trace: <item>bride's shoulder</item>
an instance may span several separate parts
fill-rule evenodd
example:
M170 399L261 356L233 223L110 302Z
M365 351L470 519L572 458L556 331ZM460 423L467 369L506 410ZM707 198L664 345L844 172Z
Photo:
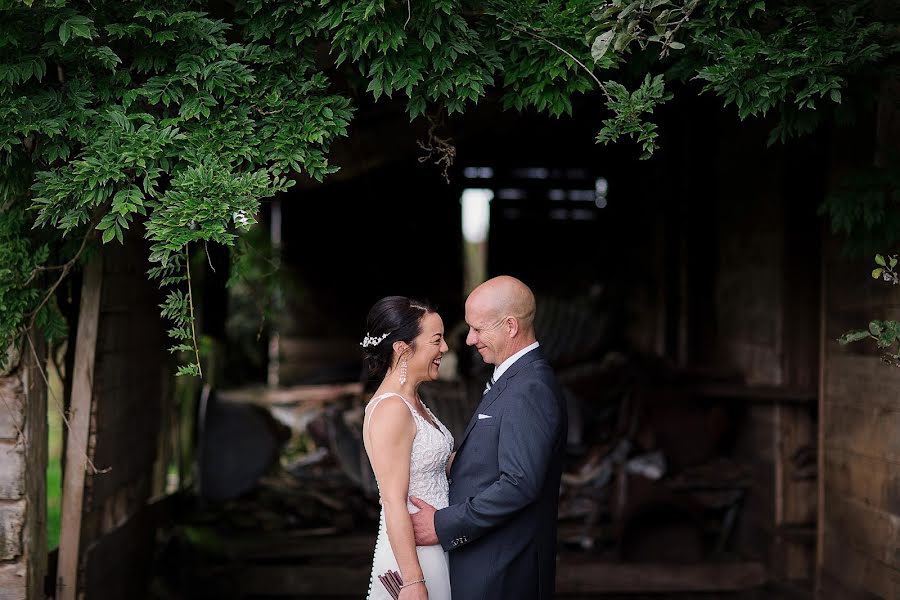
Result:
M366 414L371 414L376 408L380 408L379 413L409 413L410 411L407 403L400 395L389 392L375 395L367 402L365 410Z
M416 429L415 419L402 397L393 394L374 396L366 406L363 427L365 431L381 431L390 438L397 435L404 436L408 433L414 433Z

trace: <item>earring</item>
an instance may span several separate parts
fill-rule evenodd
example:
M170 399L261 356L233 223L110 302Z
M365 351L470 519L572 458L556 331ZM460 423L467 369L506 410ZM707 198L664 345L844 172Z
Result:
M399 383L402 385L406 383L407 377L407 360L405 359L400 362L400 368Z

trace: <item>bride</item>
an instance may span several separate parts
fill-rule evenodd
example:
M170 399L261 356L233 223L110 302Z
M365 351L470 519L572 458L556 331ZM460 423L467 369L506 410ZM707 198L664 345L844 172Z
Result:
M408 502L408 496L418 496L439 509L448 506L448 473L454 437L418 398L418 387L422 382L437 380L442 355L448 351L441 317L427 304L400 296L390 296L380 300L369 310L366 335L361 343L367 364L373 376L382 378L380 386L366 407L363 428L364 445L377 481L382 507L367 600L389 600L391 596L378 577L389 570L397 571L403 580L399 600L451 600L448 557L440 545L416 546L409 514L418 510Z

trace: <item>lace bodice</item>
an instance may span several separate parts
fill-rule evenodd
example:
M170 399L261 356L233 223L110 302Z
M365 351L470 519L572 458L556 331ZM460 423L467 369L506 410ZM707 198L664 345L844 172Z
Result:
M449 486L446 474L446 464L452 451L454 443L453 436L423 403L424 408L438 428L429 423L404 397L394 393L386 393L373 398L366 407L366 413L368 417L381 400L394 395L402 399L412 413L416 426L416 431L410 457L409 495L418 497L439 509L448 507ZM412 514L419 510L408 502L408 508Z

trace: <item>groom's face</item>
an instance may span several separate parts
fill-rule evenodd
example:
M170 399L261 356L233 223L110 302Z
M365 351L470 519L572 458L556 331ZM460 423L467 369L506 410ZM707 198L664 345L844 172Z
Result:
M469 326L469 331L465 343L470 346L475 346L485 363L495 365L500 364L505 348L506 337L502 335L504 330L501 326L504 321L503 316L497 316L494 311L488 310L477 302L466 302L466 322Z

